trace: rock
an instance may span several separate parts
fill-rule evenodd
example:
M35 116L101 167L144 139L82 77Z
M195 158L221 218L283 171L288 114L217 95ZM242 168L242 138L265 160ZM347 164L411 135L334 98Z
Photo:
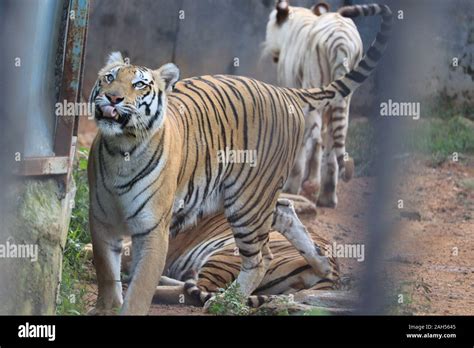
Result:
M333 290L328 291L314 290L304 290L292 295L278 297L264 304L254 311L253 315L341 315L354 314L357 302L357 298L351 293L347 291Z
M294 297L295 302L298 302L314 306L328 308L355 308L357 305L357 300L356 296L352 293L347 291L339 291L335 290L327 291L304 290L295 294Z

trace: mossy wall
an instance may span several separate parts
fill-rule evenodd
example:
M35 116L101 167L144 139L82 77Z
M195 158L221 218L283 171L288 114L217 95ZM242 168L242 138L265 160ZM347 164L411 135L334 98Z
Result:
M64 190L55 179L25 179L17 182L9 188L10 208L8 218L3 220L7 223L1 227L3 231L1 244L8 243L18 245L28 244L37 247L37 261L30 258L14 258L8 257L0 259L0 264L3 270L0 309L0 314L37 315L51 314L55 313L57 291L60 279L63 249L64 249L71 207L71 201L74 197L75 188L72 183L70 193L65 195Z

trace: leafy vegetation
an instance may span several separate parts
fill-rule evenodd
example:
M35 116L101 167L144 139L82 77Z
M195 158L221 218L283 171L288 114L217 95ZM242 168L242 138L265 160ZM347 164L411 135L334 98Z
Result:
M234 315L238 316L245 315L249 315L251 312L251 308L246 304L247 300L245 296L241 293L239 285L237 283L233 283L225 290L220 288L220 293L215 298L211 300L211 303L208 309L209 313L219 315Z
M72 213L63 259L62 277L58 299L57 314L66 315L77 315L84 314L87 309L87 295L89 291L86 287L86 282L90 277L91 264L86 258L83 251L86 244L90 242L90 235L88 231L88 210L89 200L88 196L87 169L88 149L81 148L77 152L77 160L74 167L74 179L76 186L75 204Z
M474 154L474 123L466 118L458 115L448 119L440 118L432 118L415 122L413 126L407 130L405 147L409 151L416 151L431 156L432 164L439 164L455 153L462 154Z
M309 310L302 313L302 315L307 316L326 316L330 315L328 312L323 309L319 308L316 308Z
M454 107L450 101L438 101L429 107L418 121L407 121L396 146L400 154L407 153L417 153L428 156L430 164L434 166L441 164L456 153L460 156L474 154L474 133L473 110L465 107L461 108ZM372 175L377 155L377 147L375 143L375 130L372 122L360 120L350 122L346 143L347 151L354 160L356 169L356 176Z

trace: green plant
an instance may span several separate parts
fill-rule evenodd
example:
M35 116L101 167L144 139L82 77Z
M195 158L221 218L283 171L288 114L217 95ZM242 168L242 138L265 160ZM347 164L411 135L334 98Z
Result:
M62 276L58 299L57 314L66 315L75 315L84 314L87 309L87 295L89 291L86 287L86 281L90 279L91 264L85 257L83 250L85 245L90 242L90 235L88 231L88 194L87 171L88 149L82 148L77 151L77 161L75 162L73 175L76 186L75 204L72 212L68 234L63 256L63 263Z
M241 293L240 289L239 284L233 283L225 290L220 288L220 293L216 295L214 299L211 299L211 303L208 309L209 313L219 315L249 315L251 311L250 307L246 304L247 300L245 296Z
M326 316L330 314L326 311L320 308L315 308L310 310L309 310L302 313L302 315L307 316Z
M462 154L474 154L474 124L467 119L460 116L456 116L449 119L436 118L419 121L415 123L409 128L404 136L406 140L405 145L405 150L417 152L430 155L432 164L434 165L439 164L455 153Z

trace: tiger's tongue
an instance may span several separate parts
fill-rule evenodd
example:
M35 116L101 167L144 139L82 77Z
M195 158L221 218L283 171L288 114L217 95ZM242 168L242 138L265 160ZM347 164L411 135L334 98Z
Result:
M117 114L117 112L113 106L107 105L109 106L105 106L101 107L101 111L102 111L104 117L115 118L116 118Z

